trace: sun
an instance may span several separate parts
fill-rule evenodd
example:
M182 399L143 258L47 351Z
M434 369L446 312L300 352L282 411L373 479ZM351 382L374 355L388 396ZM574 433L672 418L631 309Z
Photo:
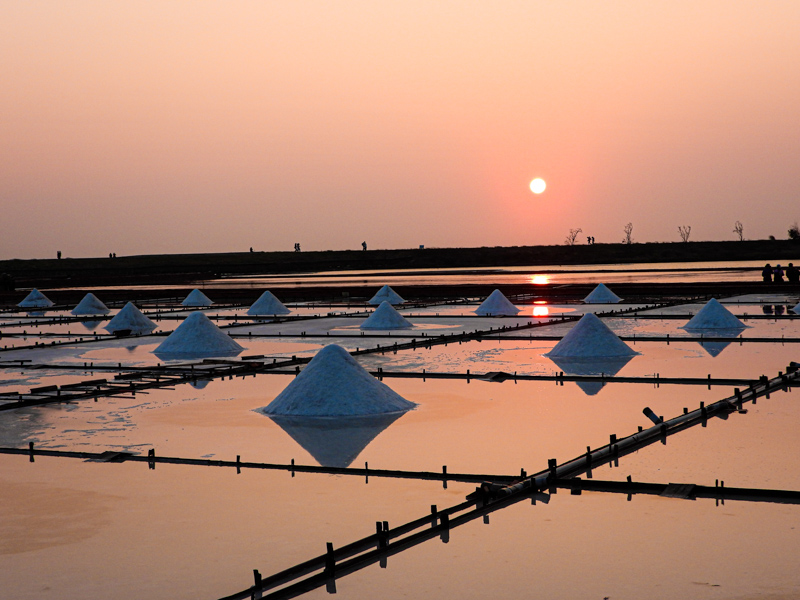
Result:
M540 178L536 178L531 181L530 186L531 191L536 194L540 194L545 191L546 187L546 182Z

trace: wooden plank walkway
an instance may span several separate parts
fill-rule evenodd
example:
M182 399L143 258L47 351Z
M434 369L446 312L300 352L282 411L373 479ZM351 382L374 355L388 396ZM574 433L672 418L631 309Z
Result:
M388 478L439 481L444 482L479 483L487 481L510 483L526 476L523 469L519 475L475 474L451 473L445 465L440 472L380 469L370 468L367 462L363 468L355 467L334 467L296 464L293 460L288 464L242 461L239 455L233 460L163 456L157 455L154 449L149 449L147 456L124 451L110 451L94 452L57 450L35 447L31 441L27 448L0 447L0 454L29 456L30 462L35 462L35 456L80 459L91 462L111 462L115 463L130 462L147 463L150 469L155 469L155 464L169 464L191 466L216 467L236 469L237 475L242 469L287 471L293 477L298 473L307 473L352 476L366 478Z

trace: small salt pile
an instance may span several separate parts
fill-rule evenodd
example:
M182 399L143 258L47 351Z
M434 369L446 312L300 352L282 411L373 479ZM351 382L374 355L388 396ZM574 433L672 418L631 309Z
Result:
M791 310L797 314L800 314L800 303L799 303L795 306L791 309Z
M388 285L385 285L367 302L372 305L380 305L383 301L387 301L392 305L402 304L406 301Z
M203 292L198 289L193 289L181 303L184 307L208 307L214 304Z
M407 320L387 301L383 301L380 305L360 326L361 329L388 330L413 328L413 324Z
M622 299L614 293L602 283L599 283L591 293L584 298L584 303L591 304L604 304L619 303Z
M245 349L218 327L202 312L194 312L185 319L153 352L160 356L192 357L211 356L229 356L238 354Z
M89 315L108 314L110 311L107 306L92 293L87 293L74 309L70 313L74 315Z
M747 327L734 315L713 297L682 329L694 329L743 329Z
M575 358L595 358L635 356L637 353L618 337L594 314L588 312L579 321L546 356L550 357Z
M156 328L156 324L148 318L142 314L140 310L132 303L128 302L118 314L112 318L110 322L104 328L111 333L128 330L132 333L139 334L149 333Z
M305 368L262 412L268 415L289 415L309 417L346 417L401 412L412 409L416 404L405 399L370 374L353 359L348 352L338 345L332 344L321 349Z
M475 311L476 314L483 316L512 316L517 315L521 310L512 304L500 290L495 289L483 302Z
M41 308L50 307L55 304L36 288L33 288L31 292L18 304L18 307L23 308Z
M246 314L251 316L268 315L280 315L289 314L291 311L276 297L270 291L266 291L251 305Z

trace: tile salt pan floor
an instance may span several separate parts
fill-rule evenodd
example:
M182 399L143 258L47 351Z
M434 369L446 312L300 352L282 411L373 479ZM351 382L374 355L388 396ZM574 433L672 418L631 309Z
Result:
M153 352L160 357L181 357L185 358L194 357L231 356L239 354L244 348L218 327L202 312L194 312L185 319Z
M92 293L87 293L79 303L70 313L74 315L91 315L108 314L110 311L107 306Z
M383 301L380 305L360 326L361 329L385 330L404 329L412 328L413 324L407 320L387 301Z
M474 312L482 316L512 316L517 315L521 310L512 304L500 290L495 289Z

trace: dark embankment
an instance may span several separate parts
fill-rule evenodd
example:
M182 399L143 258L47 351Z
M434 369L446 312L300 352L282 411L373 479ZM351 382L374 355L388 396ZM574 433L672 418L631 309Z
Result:
M53 288L111 285L183 284L229 274L256 275L343 270L427 269L444 268L634 263L658 263L669 262L777 260L800 262L800 244L789 240L761 240L763 241L623 244L597 244L593 245L414 249L355 251L277 252L129 256L116 258L45 259L0 261L0 273L7 274L5 287L28 288L32 287Z

